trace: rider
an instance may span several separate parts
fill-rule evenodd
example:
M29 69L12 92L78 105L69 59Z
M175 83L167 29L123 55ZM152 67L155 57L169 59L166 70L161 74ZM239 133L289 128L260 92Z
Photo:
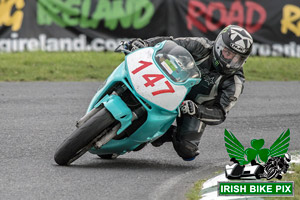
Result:
M203 37L184 37L180 38L166 37L158 37L150 38L146 40L138 39L131 40L128 44L129 49L133 50L144 47L152 46L165 40L171 40L182 46L188 50L194 58L198 68L201 72L201 82L192 88L190 92L185 99L181 106L181 117L176 118L177 126L171 126L169 130L161 137L154 141L152 145L157 147L168 141L172 141L175 149L178 155L187 161L192 160L199 154L198 145L206 125L218 125L224 121L230 109L234 106L243 90L244 77L243 70L243 66L251 52L253 40L250 34L244 29L235 25L229 25L219 33L215 41L211 41Z
M272 157L268 159L264 166L264 172L262 176L268 179L269 181L271 175L272 179L274 177L278 179L281 179L283 174L287 173L287 171L289 167L289 163L291 160L291 155L288 153L286 153L283 157L277 156L279 157Z

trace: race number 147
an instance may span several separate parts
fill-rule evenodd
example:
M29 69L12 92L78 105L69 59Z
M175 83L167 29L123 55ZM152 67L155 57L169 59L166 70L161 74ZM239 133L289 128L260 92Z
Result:
M146 87L150 87L148 86L155 87L155 83L156 83L159 85L163 84L161 83L157 83L159 81L165 78L165 76L161 74L143 74L142 76L146 81L147 82L143 85ZM175 91L174 89L168 80L167 80L163 83L165 84L167 88L165 89L159 90L152 92L153 97L154 96L165 93L174 93ZM142 65L131 72L134 75L138 74L139 72L153 64L151 63L153 62L139 61L140 65L141 63Z

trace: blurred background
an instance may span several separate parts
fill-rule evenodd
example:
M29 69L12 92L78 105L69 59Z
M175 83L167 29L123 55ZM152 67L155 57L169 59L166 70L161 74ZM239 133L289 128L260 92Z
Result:
M269 148L282 131L291 130L291 142L290 151L299 150L300 87L300 0L294 0L154 0L0 0L0 110L1 144L0 183L1 199L119 199L182 199L186 189L196 180L205 178L225 166L224 161L230 161L224 145L223 135L224 129L231 131L245 144L250 144L252 139L264 138ZM184 163L177 155L170 144L166 144L161 149L149 146L139 153L126 155L113 162L103 161L88 155L71 169L55 167L53 157L55 148L75 127L75 122L82 117L92 96L107 77L124 59L124 54L113 52L120 41L135 38L144 39L157 36L190 37L206 37L214 41L219 32L229 24L235 24L245 28L253 36L254 42L252 54L244 66L246 86L240 101L231 112L226 122L219 126L208 127L201 141L200 150L204 151L194 163ZM300 188L300 169L299 164L285 180L295 181L295 187ZM294 199L300 199L300 189L296 190ZM197 200L201 183L195 194ZM163 195L169 198L158 198Z
M210 1L206 0L36 0L32 1L26 0L0 0L0 52L24 52L26 54L6 55L0 64L2 81L51 80L103 80L122 59L121 55L113 56L108 63L100 64L104 59L101 54L90 53L68 54L66 59L62 53L69 52L109 52L114 50L120 41L132 38L140 38L144 39L157 36L192 37L206 37L213 41L219 32L226 26L230 24L235 24L245 28L252 34L255 42L252 52L253 57L258 55L259 59L250 59L250 66L246 71L250 80L297 80L300 74L299 67L294 68L300 61L294 58L300 58L300 2L296 0L251 1L237 0ZM78 63L78 68L84 68L84 71L107 70L103 76L87 74L82 77L73 78L68 76L75 69ZM21 60L17 65L23 67L20 69L11 69L6 66ZM293 73L277 77L276 72L292 71ZM49 56L46 52L63 52L50 54L53 62L49 63ZM40 69L34 68L28 69L28 65L36 65ZM33 70L35 75L19 76L23 74L32 74ZM261 65L268 71L261 71ZM277 59L268 58L266 61L266 57L277 57ZM9 77L11 73L16 77ZM61 68L57 63L63 64ZM27 53L38 51L34 54ZM82 60L87 60L84 64ZM72 67L69 71L68 66ZM292 58L288 60L283 58ZM47 68L52 65L51 69Z

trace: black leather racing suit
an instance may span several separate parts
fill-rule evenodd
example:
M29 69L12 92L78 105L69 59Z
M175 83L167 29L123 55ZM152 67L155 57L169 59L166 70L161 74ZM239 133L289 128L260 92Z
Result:
M184 115L177 119L177 128L173 125L163 137L164 137L167 142L172 140L175 149L179 156L186 160L192 159L199 154L198 151L198 145L206 125L218 125L224 121L228 112L235 104L243 89L244 77L242 69L231 75L222 75L215 69L212 63L212 54L213 42L204 37L186 37L182 38L162 37L156 37L145 40L148 46L153 46L156 44L165 40L171 40L182 46L188 50L194 58L197 65L201 72L201 82L193 87L188 95L187 94L186 100L191 100L198 104L198 115L196 116Z

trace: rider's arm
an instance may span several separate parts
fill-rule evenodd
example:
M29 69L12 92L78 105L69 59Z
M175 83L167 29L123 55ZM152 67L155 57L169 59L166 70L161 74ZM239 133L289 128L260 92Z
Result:
M236 103L239 96L242 92L244 80L244 78L242 70L241 70L234 75L223 82L220 87L219 92L218 98L216 100L214 105L212 106L198 105L198 118L205 123L209 125L216 125L221 123L226 120L226 116L229 111L235 104Z
M211 41L206 38L202 37L183 37L179 38L167 37L153 37L155 38L150 38L146 40L145 40L148 45L149 46L153 46L156 44L165 40L171 40L175 42L179 45L185 48L189 51L196 61L197 61L209 55L211 49L213 44Z
M182 38L177 38L173 40L179 45L183 47L189 51L195 60L196 61L198 61L208 56L211 52L212 46L213 46L213 42L212 42L206 38L202 37L180 37Z
M145 40L145 41L148 45L149 46L155 46L156 44L161 42L165 40L173 40L173 37L171 36L158 36L156 37L150 38Z
M225 114L222 110L222 109L216 106L208 107L207 107L203 105L198 105L198 115L197 117L206 124L211 125L217 125L222 123L225 119Z

